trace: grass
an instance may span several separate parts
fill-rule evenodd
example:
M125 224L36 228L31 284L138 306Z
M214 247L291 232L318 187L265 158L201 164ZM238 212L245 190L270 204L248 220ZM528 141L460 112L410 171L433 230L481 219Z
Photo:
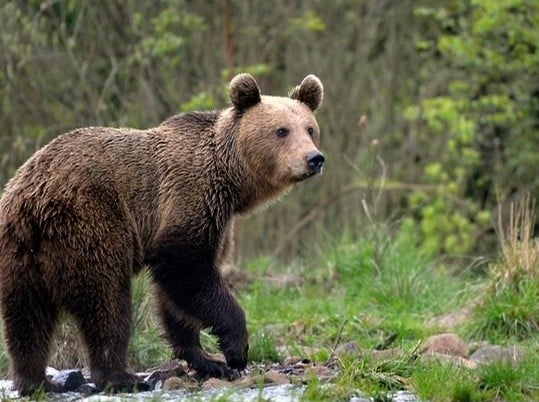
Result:
M339 356L337 363L339 375L328 382L314 377L308 377L301 399L307 401L347 401L354 395L368 395L376 401L390 400L392 394L399 390L409 390L423 400L442 401L539 400L539 273L539 244L532 234L530 204L522 204L511 208L508 227L500 226L501 255L491 266L487 276L467 271L419 254L411 243L381 226L365 235L354 238L347 234L318 250L313 258L298 260L286 265L265 257L250 262L242 269L249 281L240 285L237 296L247 315L250 335L250 362L278 362L290 355L305 357L322 364L332 357L337 346L354 341L363 352ZM417 359L418 344L439 330L425 324L433 317L472 306L467 323L453 330L469 341L488 341L492 343L523 346L528 356L518 364L496 363L473 369L429 359ZM171 358L170 348L164 343L151 300L149 278L143 274L133 282L134 328L130 350L130 361L138 371L158 365ZM369 352L389 339L402 351L398 356L378 359ZM217 350L214 337L204 334L201 342L210 350ZM7 362L5 351L0 348L0 369L6 374ZM64 357L51 364L73 362L74 357ZM72 339L72 334L68 331L60 339ZM68 353L76 348L63 348L60 355ZM223 394L215 400L227 400L227 394Z
M521 203L511 204L509 210L508 224L506 224L500 212L498 225L501 249L501 259L492 265L489 274L489 279L485 284L484 296L474 312L475 318L470 324L470 329L476 337L485 338L495 342L507 339L526 340L539 332L539 239L533 237L534 207L526 197Z

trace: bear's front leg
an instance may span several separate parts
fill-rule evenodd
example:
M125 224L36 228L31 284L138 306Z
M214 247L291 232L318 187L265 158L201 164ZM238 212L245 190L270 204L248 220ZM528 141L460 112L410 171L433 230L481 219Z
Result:
M231 369L243 370L247 366L248 338L244 312L229 292L211 258L211 252L175 244L164 246L161 242L161 247L148 255L147 261L155 281L159 287L161 314L170 341L177 356L185 359L196 369L198 374L203 377L219 376L231 377L230 370L222 370L222 364L213 360L200 348L199 335L200 328L209 328L218 338L220 347Z
M159 313L166 332L165 334L168 341L173 349L174 357L188 361L191 367L195 369L199 378L204 379L212 377L232 379L235 379L239 376L237 370L231 370L225 362L213 358L202 349L200 342L200 329L201 325L200 321L186 314L178 309L168 298L164 292L158 289L157 294Z

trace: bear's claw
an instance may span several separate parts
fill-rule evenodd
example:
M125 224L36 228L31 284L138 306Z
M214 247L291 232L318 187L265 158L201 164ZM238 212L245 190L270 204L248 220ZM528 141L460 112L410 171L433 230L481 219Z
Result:
M227 366L226 363L218 361L207 359L202 360L195 366L194 364L193 367L196 371L196 378L200 380L204 380L210 378L221 378L229 380L234 380L239 378L240 374L238 370L232 369Z

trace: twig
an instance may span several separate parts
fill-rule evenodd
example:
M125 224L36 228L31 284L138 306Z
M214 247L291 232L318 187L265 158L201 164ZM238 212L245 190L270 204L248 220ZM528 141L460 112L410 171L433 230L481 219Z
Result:
M330 364L336 356L335 351L341 341L343 330L344 332L344 327L348 319L344 319L342 323L340 328L336 339L332 348L331 347L331 351L330 355L324 364L326 366Z
M390 334L388 337L381 342L375 345L374 349L377 350L384 350L388 348L396 339L398 337L398 333L395 332L395 333Z

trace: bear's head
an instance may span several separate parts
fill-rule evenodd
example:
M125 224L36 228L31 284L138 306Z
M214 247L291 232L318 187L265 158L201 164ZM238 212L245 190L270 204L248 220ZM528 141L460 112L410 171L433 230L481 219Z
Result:
M320 132L314 113L321 104L323 96L323 85L315 75L308 75L298 86L293 89L288 97L263 96L255 79L250 74L239 74L230 82L230 96L239 126L236 138L240 156L250 171L255 172L258 178L263 179L276 193L291 185L321 172L325 160L324 156L319 150Z

